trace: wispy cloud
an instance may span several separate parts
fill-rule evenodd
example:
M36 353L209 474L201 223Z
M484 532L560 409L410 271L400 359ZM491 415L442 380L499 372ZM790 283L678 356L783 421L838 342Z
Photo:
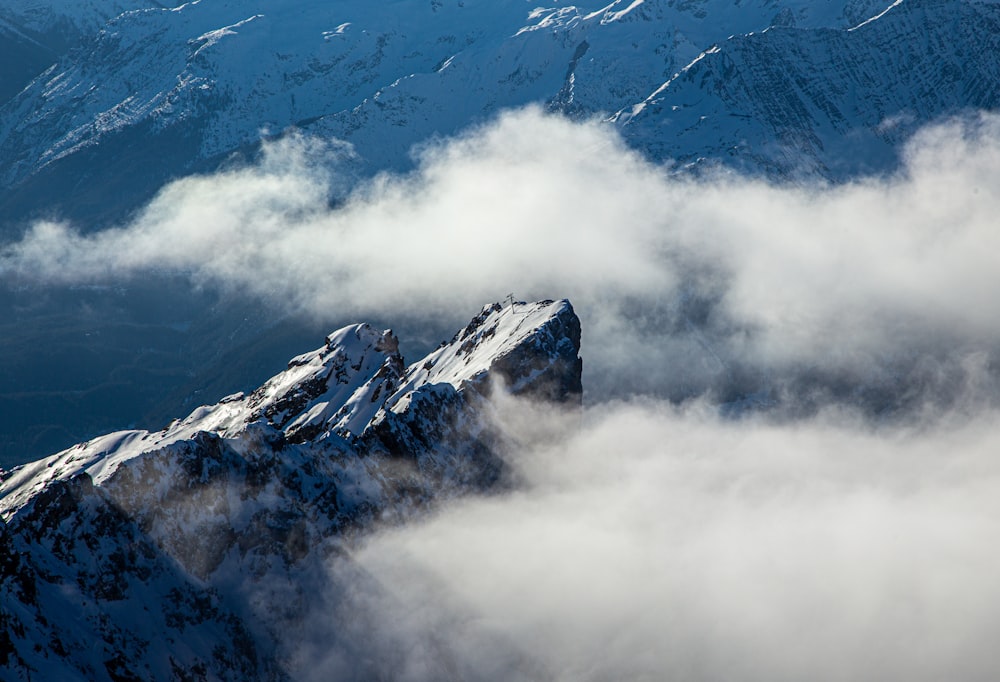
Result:
M649 164L600 123L574 123L529 109L504 114L491 124L422 151L418 170L406 176L382 175L347 194L333 209L329 207L335 177L323 170L341 149L296 136L268 145L260 165L173 182L129 226L83 235L60 223L40 223L2 253L0 269L6 277L61 283L126 277L153 270L189 273L195 282L216 284L328 320L372 316L436 319L450 326L486 300L496 300L511 290L523 298L571 297L584 318L589 386L633 386L636 390L684 395L724 384L736 394L776 385L782 391L816 376L881 385L908 377L941 393L956 392L989 367L1000 344L1000 319L991 300L1000 288L1000 230L994 229L1000 201L992 189L1000 184L1000 118L986 114L925 129L909 146L904 167L896 175L829 187L777 186L735 175L685 180Z
M850 418L829 416L782 427L755 421L723 422L701 411L648 403L611 405L587 413L584 427L542 446L525 447L514 459L528 484L512 495L454 503L430 519L376 535L356 558L391 597L365 604L376 620L395 627L395 651L419 651L415 643L429 636L442 643L456 679L492 679L484 670L508 669L520 679L588 680L631 679L767 680L987 680L996 668L991 637L1000 621L1000 582L994 574L1000 551L989 541L1000 529L1000 467L996 460L995 414L928 431L874 430Z
M838 186L780 186L738 176L686 179L649 164L598 123L573 123L526 108L463 136L425 149L414 174L379 176L330 205L332 176L322 170L334 149L314 140L291 138L268 146L261 165L174 182L126 227L85 235L62 223L39 223L0 256L2 276L49 283L107 280L167 269L329 320L372 316L429 319L448 327L511 290L522 298L569 297L584 320L585 381L592 394L710 395L681 409L657 400L594 405L565 432L553 414L512 422L514 432L535 431L511 457L526 483L517 493L450 504L432 518L378 535L354 558L382 587L340 598L348 618L317 622L318 639L300 651L302 669L321 676L389 663L394 679L513 679L886 680L992 680L996 671L993 636L1000 624L997 535L1000 531L997 417L1000 322L995 299L999 289L1000 117L984 114L927 128L911 142L899 173ZM711 401L772 403L790 395L785 405L805 407L797 420L721 419ZM869 416L900 405L927 419L880 423ZM869 410L860 420L844 403Z

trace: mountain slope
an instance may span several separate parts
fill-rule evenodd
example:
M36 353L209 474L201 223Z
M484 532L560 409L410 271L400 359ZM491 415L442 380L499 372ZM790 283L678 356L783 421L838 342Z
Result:
M124 12L155 7L162 7L180 4L179 0L172 3L153 0L117 0L101 2L78 0L0 0L0 102L5 102L16 95L34 78L61 59L69 58L68 52L89 42L109 20Z
M367 175L380 170L409 168L412 147L485 121L502 109L536 102L573 116L612 116L630 144L658 159L689 163L701 158L774 177L818 176L836 180L892 168L901 144L918 126L967 108L996 108L997 41L1000 7L984 0L842 0L827 3L757 0L736 5L715 0L617 0L606 5L529 8L518 1L406 1L386 9L357 1L344 3L202 0L174 7L136 1L99 9L88 4L73 15L64 6L39 1L33 13L0 7L0 19L37 28L70 21L80 33L108 20L0 108L1 207L9 220L57 210L93 228L118 219L150 198L165 181L186 173L212 169L232 157L252 150L261 138L295 128L351 143L353 172ZM30 31L11 49L31 51Z
M409 148L434 136L450 135L505 108L540 102L574 115L609 114L638 101L711 44L781 22L812 30L824 27L843 29L880 4L856 1L818 4L792 0L757 0L735 7L717 0L693 2L658 0L532 9L518 1L417 1L395 3L392 10L358 1L343 3L201 0L170 9L152 7L121 13L0 109L0 155L5 161L1 184L16 191L5 199L7 213L30 214L45 187L67 212L83 219L115 214L92 198L96 193L102 202L123 201L133 208L171 176L211 167L229 155L292 126L352 143L359 173L409 166ZM136 185L136 175L146 176L146 184Z
M406 368L391 334L358 324L331 334L322 348L293 359L286 370L249 395L237 395L198 410L160 432L127 431L109 435L4 474L0 488L2 627L0 666L5 679L157 679L283 680L299 678L295 648L316 608L335 608L316 593L329 585L331 560L342 564L332 581L363 582L349 564L349 538L376 523L399 517L442 496L495 486L502 471L503 434L492 425L490 394L500 384L510 393L555 403L580 401L579 322L567 301L488 307L450 342Z
M615 116L625 135L655 158L691 163L701 160L735 166L751 173L763 170L774 176L844 178L860 172L880 172L895 167L902 145L922 124L971 109L998 109L1000 100L1000 5L972 0L931 0L897 3L875 19L848 30L814 30L777 26L760 33L736 36L714 46L639 103Z
M201 0L170 8L166 2L71 3L60 0L0 1L0 18L21 33L9 49L40 50L22 14L26 6L99 30L79 28L73 50L56 51L55 63L0 107L0 240L16 241L32 218L65 218L86 233L121 224L177 176L236 167L255 158L260 140L294 128L331 142L323 159L336 168L336 192L379 170L412 168L411 150L488 120L502 109L536 102L569 116L607 119L634 148L679 170L727 167L779 181L840 181L896 169L901 144L921 125L974 108L997 108L1000 5L982 0L741 0L644 0L536 7L516 0L403 0L394 3L245 0ZM291 324L277 330L253 323L257 302L220 304L203 291L192 293L183 273L176 281L96 291L64 290L1 278L5 344L0 344L0 462L20 462L112 428L155 425L194 389L220 394L220 359L239 353L259 368L285 358ZM172 310L150 325L150 305ZM245 345L268 349L255 357L236 350ZM93 406L113 402L119 407L99 414ZM246 387L270 372L260 368Z

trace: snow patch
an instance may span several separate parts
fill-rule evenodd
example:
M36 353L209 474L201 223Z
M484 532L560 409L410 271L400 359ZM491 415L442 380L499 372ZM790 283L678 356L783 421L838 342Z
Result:
M264 18L262 14L257 14L243 20L221 28L206 32L194 39L187 42L192 45L199 45L193 56L197 56L204 50L213 46L219 42L225 37L237 35L238 31L236 30L258 19Z
M329 40L332 38L339 36L343 36L347 30L352 24L351 22L346 22L341 24L334 29L329 31L323 31L322 34L325 40Z
M895 0L892 4L887 7L880 13L868 19L853 27L847 29L850 33L880 19L894 8L902 4L903 0Z

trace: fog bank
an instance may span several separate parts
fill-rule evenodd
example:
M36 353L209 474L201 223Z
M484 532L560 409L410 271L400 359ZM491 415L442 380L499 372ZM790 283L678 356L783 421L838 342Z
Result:
M897 174L834 186L786 186L728 174L690 178L650 164L600 122L570 122L531 108L507 113L479 129L421 150L417 170L406 176L382 175L343 194L331 168L343 147L294 135L268 145L259 164L173 182L130 224L86 236L59 222L40 222L0 253L0 275L6 282L56 286L122 281L153 271L187 274L192 281L259 298L277 312L300 311L333 325L374 317L445 331L461 326L485 301L569 297L582 318L588 411L572 418L510 406L504 416L521 443L508 455L521 484L511 493L449 503L433 515L373 536L352 558L364 580L335 580L340 617L317 618L313 640L297 652L305 679L366 678L357 671L384 671L391 679L720 680L993 680L999 667L992 635L1000 629L1000 470L997 422L1000 399L999 267L1000 117L982 113L928 127L912 140Z
M989 680L998 668L992 634L1000 624L1000 550L990 540L1000 529L1000 469L995 412L925 430L873 429L842 413L831 413L791 427L751 420L722 422L699 409L647 403L609 405L585 415L585 426L521 449L514 459L526 483L514 494L454 502L430 519L375 536L356 557L391 596L363 603L392 643L396 679L526 679L583 680L630 679L761 680ZM433 666L424 658L426 641L438 642Z
M409 321L444 330L459 324L484 303L513 293L521 299L568 297L584 319L587 385L600 394L655 393L676 399L711 392L719 402L774 403L789 395L811 410L831 396L866 402L876 411L918 405L927 399L951 405L973 385L993 393L1000 324L992 298L1000 290L998 196L991 189L1000 185L1000 117L983 113L926 129L909 143L905 166L892 177L861 179L843 186L778 186L739 176L687 178L648 163L600 122L574 123L531 108L504 113L493 123L420 150L418 169L407 176L382 175L344 194L333 168L349 148L295 135L267 145L259 164L171 183L130 225L85 236L61 222L39 222L0 255L0 271L7 281L66 284L117 281L152 271L189 273L192 281L258 297L280 311L302 311L336 325L371 317Z

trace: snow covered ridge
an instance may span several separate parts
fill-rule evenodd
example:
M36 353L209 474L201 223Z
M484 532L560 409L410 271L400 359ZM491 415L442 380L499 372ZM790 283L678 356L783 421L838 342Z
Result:
M536 400L575 404L581 399L580 324L568 300L486 306L463 330L420 361L405 366L394 334L360 323L332 333L321 348L290 360L288 368L248 395L237 394L200 408L159 432L125 431L104 436L3 474L0 490L0 677L4 679L114 680L143 679L291 680L304 677L294 643L308 640L311 610L326 609L316 587L341 579L350 585L361 578L353 574L345 540L375 524L400 517L440 497L489 488L501 480L503 436L489 418L496 390ZM330 562L339 556L341 578L330 577Z
M710 121L721 130L688 132L680 157L703 153L705 145L723 158L744 135L730 115L742 115L755 90L765 86L785 87L785 70L794 69L799 52L812 53L811 44L853 27L877 28L891 0L832 0L820 3L797 0L746 0L737 6L721 0L628 0L544 7L513 0L474 2L408 0L391 6L355 0L336 3L220 0L187 3L122 0L100 13L88 2L72 12L54 0L31 0L73 24L89 25L106 14L100 29L87 31L74 51L62 55L7 102L0 101L0 183L11 188L44 171L60 174L59 164L82 152L114 160L121 144L141 143L144 157L168 164L171 176L188 173L259 140L262 129L274 134L293 127L351 143L366 172L407 167L411 147L439 135L452 135L507 108L537 104L578 116L609 114L642 105L672 76L708 49L775 26L793 27L800 40L790 51L761 44L762 60L778 63L770 69L745 68L733 73L751 84ZM861 30L849 50L863 59L887 39ZM653 140L668 143L681 127L674 116L657 114L650 123L671 127ZM0 0L0 21L29 21L6 0ZM642 148L651 132L623 127L623 134ZM669 106L687 107L698 98L669 92ZM859 113L884 118L898 112L867 105ZM944 30L936 17L914 33ZM986 39L974 40L962 54L976 55ZM175 158L168 154L180 138L189 146ZM900 86L898 95L908 107L912 93ZM810 97L845 98L823 91ZM993 64L990 57L976 57L976 63ZM892 74L865 72L862 79ZM814 129L825 120L804 121Z
M265 437L285 443L323 442L341 450L362 443L372 449L388 449L387 439L401 452L398 431L408 424L414 407L446 402L468 391L489 392L491 379L502 381L513 394L528 394L556 401L578 400L582 393L579 352L580 326L569 301L487 305L462 332L423 359L406 367L391 329L379 332L367 324L351 325L328 335L325 346L292 359L286 369L249 395L234 394L213 405L202 406L158 432L130 430L99 437L52 456L7 472L0 488L0 513L6 520L37 493L56 480L66 481L84 472L99 486L112 477L122 464L138 456L208 433L246 447L249 440Z

